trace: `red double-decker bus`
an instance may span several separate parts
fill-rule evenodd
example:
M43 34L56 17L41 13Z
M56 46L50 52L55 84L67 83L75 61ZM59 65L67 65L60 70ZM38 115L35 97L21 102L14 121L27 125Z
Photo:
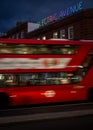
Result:
M81 41L59 40L40 40L20 39L0 39L0 105L1 107L12 106L24 105L33 104L39 104L63 102L74 101L88 100L93 100L93 42L91 41Z

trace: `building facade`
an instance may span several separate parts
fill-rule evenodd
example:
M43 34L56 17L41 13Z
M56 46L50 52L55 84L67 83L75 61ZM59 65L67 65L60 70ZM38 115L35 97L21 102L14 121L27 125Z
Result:
M35 30L30 32L27 34L27 38L34 39L49 39L53 38L68 39L80 40L81 39L89 40L93 40L93 9L89 9L85 10L82 10L74 14L58 20L46 25Z
M18 22L15 27L8 31L6 37L9 38L16 38L16 39L20 38L37 39L44 39L42 40L49 39L65 39L82 40L93 40L93 9L87 9L85 10L81 10L73 14L66 17L55 20L43 26L40 26L40 25L36 23L22 22L23 23Z
M29 33L29 32L34 30L35 29L39 27L39 24L30 22L17 22L16 26L8 31L6 32L6 36L7 38L11 38L20 39L18 38L22 39L26 38L27 33Z

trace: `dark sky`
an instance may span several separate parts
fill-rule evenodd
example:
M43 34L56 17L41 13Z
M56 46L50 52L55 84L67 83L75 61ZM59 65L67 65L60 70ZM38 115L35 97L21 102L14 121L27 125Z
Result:
M93 0L0 0L0 32L5 32L12 28L16 25L16 22L21 21L26 21L30 22L30 21L34 22L38 22L44 18L49 16L55 13L65 9L71 6L76 4L81 1L83 1L83 6L84 10L86 8L93 8Z

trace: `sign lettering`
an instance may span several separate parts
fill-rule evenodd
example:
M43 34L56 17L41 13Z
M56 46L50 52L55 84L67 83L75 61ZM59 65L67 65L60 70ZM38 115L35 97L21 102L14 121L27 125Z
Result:
M83 9L83 2L81 1L76 4L67 8L68 9L62 10L58 13L54 13L54 14L43 19L39 22L39 26L41 27L46 25L47 24L57 20L57 19L66 17L67 16L74 14L74 13L79 11Z

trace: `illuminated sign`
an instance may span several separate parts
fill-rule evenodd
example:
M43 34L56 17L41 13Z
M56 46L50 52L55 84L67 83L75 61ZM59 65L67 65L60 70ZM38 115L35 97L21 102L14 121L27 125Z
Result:
M56 13L43 19L39 22L40 27L52 22L58 19L55 18L57 18L56 14L57 15Z
M77 12L82 9L82 6L83 2L82 1L78 3L77 4L70 7L64 10L60 11L60 17L64 17L72 14L76 12Z
M66 17L67 16L74 14L76 12L81 11L79 10L83 9L83 2L81 1L76 4L67 8L64 10L62 10L58 13L54 13L54 14L43 19L39 22L40 27L41 27L47 24L57 20L57 19Z

